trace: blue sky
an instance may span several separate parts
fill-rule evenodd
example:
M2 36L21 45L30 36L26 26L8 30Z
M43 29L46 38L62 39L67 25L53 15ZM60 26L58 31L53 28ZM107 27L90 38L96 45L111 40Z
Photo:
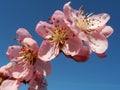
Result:
M108 40L109 42L109 47L107 51L106 50L107 56L107 57L103 59L100 59L93 53L88 61L84 63L77 63L75 62L71 59L66 58L64 55L60 54L60 56L51 61L51 62L53 69L51 75L47 77L48 85L48 90L120 90L120 55L119 53L120 49L119 44L120 46L120 12L119 10L120 6L120 2L119 0L113 1L115 0L71 0L71 6L76 9L79 9L80 5L84 5L86 12L90 13L91 12L95 12L95 14L102 13L106 13L110 14L111 18L107 24L113 27L114 28L114 32L110 37ZM16 30L21 27L25 28L32 34L34 39L37 40L38 44L40 45L42 41L42 38L37 35L35 31L35 27L36 25L40 20L47 21L48 17L50 17L54 12L56 9L62 10L65 3L69 1L70 0L0 0L0 52L1 50L0 55L1 59L0 62L0 66L7 64L9 61L5 54L8 47L8 46L13 45L18 43L12 39L17 36L16 35ZM25 85L18 89L21 90L27 90L27 85Z

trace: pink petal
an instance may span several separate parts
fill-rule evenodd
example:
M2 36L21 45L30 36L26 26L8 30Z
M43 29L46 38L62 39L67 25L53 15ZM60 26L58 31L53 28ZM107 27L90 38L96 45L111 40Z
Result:
M30 38L25 38L22 43L24 46L24 44L29 46L34 50L32 51L37 52L39 47L38 47L37 43L34 39Z
M20 42L25 38L27 37L32 38L31 34L24 28L19 28L16 32L18 41Z
M36 29L36 31L38 35L39 35L45 39L49 39L51 37L52 27L53 29L52 25L49 24L45 22L41 21L37 24Z
M44 61L50 61L50 60L55 58L59 53L59 47L55 44L57 43L54 43L50 42L46 40L44 41L43 41L40 47L38 54L40 59Z
M49 61L45 62L41 60L38 59L35 64L35 69L42 73L44 73L44 77L45 76L51 75L50 74L52 70L52 67Z
M87 61L91 53L92 53L90 49L86 46L81 46L81 49L80 49L78 54L72 57L76 62L83 62Z
M73 21L76 17L79 13L80 14L81 13L77 10L73 9L70 5L71 2L69 2L65 4L63 8L65 15L68 19Z
M113 32L113 28L109 26L105 26L105 29L104 27L100 33L101 34L105 36L107 39Z
M26 67L23 67L24 63L18 64L16 63L12 69L12 73L11 71L12 77L20 79L21 78L27 81L29 81L31 78L33 74L33 67L30 67L26 65Z
M52 22L55 26L59 25L63 26L62 25L64 26L63 20L67 19L66 18L63 12L59 10L56 10L52 16L51 20Z
M77 54L80 48L81 48L82 42L79 38L75 37L69 39L68 40L63 47L62 50L66 55L71 55L72 56L76 55L76 52Z
M5 76L9 76L11 73L12 68L15 64L15 62L12 62L8 63L8 64L1 67L0 68L0 74L3 74Z
M83 31L80 30L80 28L76 27L73 23L72 27L74 28L72 30L76 36L78 36L80 40L87 41L88 41L88 39L86 35Z
M15 80L7 80L3 81L3 82L0 87L0 90L18 90L18 87L22 86L21 85L19 81Z
M10 60L18 60L18 58L16 58L20 56L21 47L19 46L9 46L7 51L6 54Z
M103 27L107 22L110 18L110 16L108 14L104 13L101 14L93 15L87 19L92 21L91 22L89 28L90 29L95 29L101 27Z
M92 51L96 52L94 53L99 53L99 54L103 53L107 50L108 46L108 42L107 39L98 33L93 34L92 36L88 36L89 40L89 46L91 47Z

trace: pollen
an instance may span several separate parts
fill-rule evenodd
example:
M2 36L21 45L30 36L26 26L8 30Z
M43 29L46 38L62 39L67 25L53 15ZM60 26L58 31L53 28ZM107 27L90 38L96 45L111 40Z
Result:
M53 29L52 36L50 39L51 41L57 43L55 44L59 45L60 49L61 48L68 38L68 30L69 32L68 28L65 27L60 25L56 25ZM59 20L57 20L57 23L59 23Z
M33 51L33 50L29 45L25 44L24 43L22 47L21 48L21 50L20 54L21 54L20 60L25 61L23 62L27 63L31 65L35 65L34 64L36 60L37 53Z

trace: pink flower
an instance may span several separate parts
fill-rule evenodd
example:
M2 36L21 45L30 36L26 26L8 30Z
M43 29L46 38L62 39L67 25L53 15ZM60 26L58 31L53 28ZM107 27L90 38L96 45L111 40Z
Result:
M6 53L8 57L11 61L12 62L14 62L14 64L11 68L10 67L11 71L9 74L11 75L8 75L22 82L25 81L25 82L29 82L34 75L34 74L36 71L40 73L41 75L46 76L50 74L51 72L51 66L50 62L44 62L38 58L38 50L39 48L36 41L35 40L31 38L31 36L28 31L22 28L21 28L17 30L17 39L20 44L21 45L17 45L9 46L7 51Z
M19 81L17 80L7 80L3 81L3 82L0 86L0 90L18 90L18 89L21 85Z
M106 26L107 21L111 18L110 17L109 15L105 13L94 15L92 14L94 13L87 14L86 15L83 7L80 8L80 10L76 10L71 7L70 6L70 2L69 2L65 4L64 7L64 12L67 18L72 22L74 30L75 35L78 35L80 39L84 41L91 49L93 51L96 53L98 53L100 57L100 54L104 53L108 47L108 43L107 38L112 34L113 30L110 26Z
M56 11L55 11L51 19L50 20L50 24L46 23L48 22L41 21L37 24L36 28L36 32L45 39L42 43L41 47L40 45L39 53L39 57L41 60L48 61L55 58L55 57L60 54L59 53L60 51L64 51L62 52L67 56L73 57L78 54L83 45L82 46L82 41L80 41L78 37L75 36L71 29L72 29L70 22L68 22L63 12L58 10Z

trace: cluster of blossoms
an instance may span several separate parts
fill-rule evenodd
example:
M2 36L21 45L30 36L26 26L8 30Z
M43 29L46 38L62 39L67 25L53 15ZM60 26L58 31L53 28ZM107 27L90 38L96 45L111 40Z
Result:
M36 26L36 32L44 39L40 47L38 46L36 41L32 38L31 34L25 29L23 28L19 28L16 32L17 35L16 40L18 41L19 45L17 45L9 46L7 51L6 54L10 60L10 62L6 65L1 67L0 70L0 90L18 90L18 89L21 85L21 83L29 84L29 86L28 90L47 90L47 83L45 79L45 77L49 75L51 72L51 66L50 61L56 57L62 52L66 57L71 58L76 61L79 62L83 62L87 61L90 55L91 55L93 51L97 56L102 58L106 56L105 51L106 51L108 47L108 43L107 38L111 35L113 31L112 27L106 25L107 21L111 18L110 17L109 15L105 13L94 15L93 13L87 14L85 14L85 11L83 7L82 7L78 10L73 9L70 5L70 1L64 5L63 10L64 11L56 10L54 13L50 19L49 17L50 23L48 23L44 21L40 21Z

